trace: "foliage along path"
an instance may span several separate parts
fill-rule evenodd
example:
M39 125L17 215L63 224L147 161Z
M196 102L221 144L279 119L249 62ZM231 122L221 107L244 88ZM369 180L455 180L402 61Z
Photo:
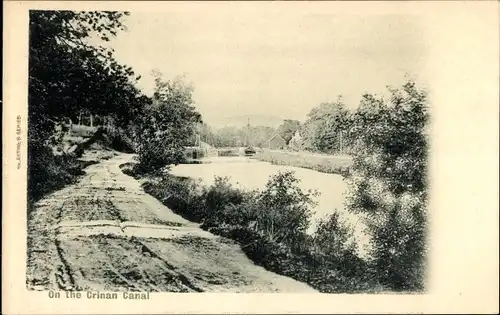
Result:
M41 290L53 289L70 290L187 292L309 292L315 291L305 284L270 272L256 265L246 257L238 244L200 229L198 225L182 218L142 190L138 181L122 173L118 165L131 161L133 155L122 154L90 166L86 170L86 175L75 184L58 191L37 202L29 217L27 283L28 289Z

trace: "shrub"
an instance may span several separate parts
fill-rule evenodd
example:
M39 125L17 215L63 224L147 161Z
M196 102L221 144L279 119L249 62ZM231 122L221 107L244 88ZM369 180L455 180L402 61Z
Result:
M331 263L332 259L335 262L341 262L346 253L356 253L356 244L353 240L353 234L351 229L340 221L339 214L336 211L319 221L313 239L313 250L328 258Z
M218 152L218 156L227 156L234 157L239 156L238 151L237 149L218 149L217 152Z
M299 182L292 172L281 172L271 177L263 190L244 191L231 185L227 177L216 177L214 184L209 187L202 186L191 179L165 175L159 179L153 179L144 184L145 191L156 197L176 212L191 220L202 223L201 227L219 235L233 239L240 243L242 249L251 260L269 270L310 284L322 292L357 292L374 288L376 282L370 279L366 263L357 256L355 243L353 243L351 229L339 220L338 214L334 214L326 218L319 223L316 233L312 236L306 234L311 215L310 208L314 203L315 192L304 192L298 187Z
M230 183L228 177L216 177L213 185L203 191L201 198L204 202L203 204L206 210L206 215L204 221L204 226L208 228L223 225L246 227L250 222L255 222L257 213L253 204L256 196L256 191L247 192L233 187Z
M351 179L350 194L347 199L347 206L350 211L367 213L369 231L372 238L369 265L374 277L383 285L391 290L406 291L422 290L424 286L424 271L426 251L425 234L426 227L427 189L426 185L427 143L426 127L428 119L426 93L416 88L415 83L410 81L399 90L391 89L391 97L388 103L371 95L365 95L359 108L354 117L355 125L353 132L357 139L357 155L354 160L354 175Z
M29 151L28 158L28 197L31 201L35 201L47 194L75 181L76 177L84 174L83 169L90 164L96 163L96 161L79 161L73 156L64 154L59 156L53 155L51 147L42 145L35 141L31 141L28 147Z
M128 131L122 128L116 128L118 129L112 128L114 129L107 129L106 132L110 140L110 147L115 150L120 152L131 153L135 153L135 145L133 142L132 138L128 133Z
M259 229L265 231L265 235L272 241L279 242L284 242L292 246L300 241L304 236L309 225L312 214L310 209L315 203L312 197L317 196L318 192L303 192L298 185L299 181L290 170L285 172L280 172L270 178L266 185L265 189L259 194L257 202L258 219L257 223Z
M144 183L143 187L145 191L161 201L174 211L182 215L188 219L199 223L205 216L205 208L203 204L203 201L200 196L201 186L190 178L178 177L166 174L158 180L158 178Z
M341 221L338 212L334 213L319 221L315 234L312 239L311 254L319 269L314 272L314 284L327 292L356 292L368 289L374 286L374 281L369 280L370 276L366 262L357 255L357 245L353 236L352 228L345 223Z
M72 123L70 133L72 136L79 137L77 136L84 137L89 137L93 135L97 130L97 127L92 127L83 125L73 124Z
M408 195L396 199L389 204L379 206L381 210L379 214L372 216L369 227L372 231L373 247L370 252L371 256L370 262L373 273L378 277L380 282L393 290L404 291L418 291L423 290L425 275L424 271L426 246L425 239L425 214L426 202L422 199L409 202L406 198L415 198Z

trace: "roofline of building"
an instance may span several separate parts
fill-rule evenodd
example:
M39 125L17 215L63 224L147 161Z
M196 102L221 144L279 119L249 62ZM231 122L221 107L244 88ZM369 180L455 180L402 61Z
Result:
M286 140L278 133L274 134L268 141L271 141L278 136L284 141L286 142Z

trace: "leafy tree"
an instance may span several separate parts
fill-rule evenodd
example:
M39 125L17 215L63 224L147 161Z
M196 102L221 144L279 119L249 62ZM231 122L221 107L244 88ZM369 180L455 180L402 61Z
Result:
M125 125L140 113L143 105L148 102L148 98L143 95L133 85L138 79L130 68L117 63L113 56L113 51L102 46L90 44L90 38L97 38L104 42L108 41L124 28L122 18L129 13L109 11L96 12L46 11L32 10L30 14L29 29L29 67L28 116L29 159L28 163L29 173L28 181L29 187L29 195L33 196L46 189L42 187L49 177L56 178L59 170L62 177L67 178L63 169L67 163L58 162L53 159L50 146L61 140L61 133L55 133L55 127L72 119L77 119L80 113L90 113L103 116L112 116L117 123ZM50 176L46 170L50 167L46 164L54 163Z
M267 147L268 141L273 135L276 131L274 128L266 126L251 126L250 128L244 127L237 128L237 127L228 126L223 128L217 129L212 130L213 141L213 145L217 147L237 147L242 146L245 144L247 137L250 145L258 147Z
M277 131L273 128L268 126L256 126L250 128L250 134L249 138L251 146L259 147L261 148L268 147L269 140L276 132Z
M209 144L212 146L214 146L214 133L211 127L205 123L202 123L198 125L198 131L200 135L200 140Z
M326 152L333 152L339 150L339 134L348 130L350 125L349 111L346 108L344 103L339 99L338 101L330 103L323 103L318 107L312 109L308 115L308 118L302 127L301 134L303 134L305 149L313 151Z
M30 125L37 130L32 134L47 138L52 131L55 123L71 118L76 119L80 111L91 112L98 115L114 115L123 123L127 122L137 115L141 106L148 100L133 86L137 79L131 68L119 64L113 57L113 51L102 46L93 46L88 43L91 36L97 37L104 41L108 41L121 29L125 29L120 19L129 13L118 12L30 11L29 98Z
M296 120L285 119L283 123L279 126L277 131L283 138L286 142L288 144L290 140L291 140L295 133L300 127L300 122Z
M424 269L426 249L425 238L427 207L427 186L426 182L428 138L426 128L428 120L427 105L427 95L425 91L417 88L414 82L410 81L398 89L390 89L391 97L388 103L371 95L365 95L358 110L354 116L354 136L359 139L353 170L350 194L347 206L350 211L364 213L367 217L367 221L372 240L372 249L370 255L370 265L374 274L383 285L395 290L423 290Z
M229 127L225 127L218 129L213 129L213 139L215 147L233 147L240 146L242 142L240 138L240 132L236 127L232 127L228 126Z
M154 72L155 82L155 89L152 104L146 107L138 125L136 133L138 154L140 165L144 171L154 171L171 164L177 164L184 161L184 150L195 133L197 125L202 122L201 115L194 109L192 97L193 87L185 83L181 77L176 78L173 80L163 80L162 75L158 72Z
M303 144L304 142L302 136L299 134L301 133L297 131L294 136L293 136L289 142L289 146L292 150L297 151L298 151L302 150L304 145Z

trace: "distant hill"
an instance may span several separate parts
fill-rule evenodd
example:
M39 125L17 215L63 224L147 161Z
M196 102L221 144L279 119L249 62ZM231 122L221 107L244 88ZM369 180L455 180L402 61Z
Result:
M283 123L284 118L279 117L275 116L265 115L241 115L239 116L222 117L215 119L210 120L206 122L211 126L218 128L229 126L239 127L246 126L249 120L251 126L266 126L276 128Z

